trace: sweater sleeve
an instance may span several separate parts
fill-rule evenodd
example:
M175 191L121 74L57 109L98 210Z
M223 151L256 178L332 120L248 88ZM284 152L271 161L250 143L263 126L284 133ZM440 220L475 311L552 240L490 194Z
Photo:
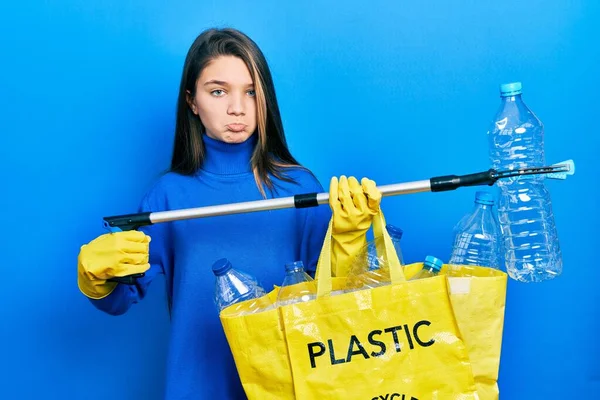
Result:
M328 205L319 205L319 206L303 209L304 215L304 220L300 251L301 258L305 265L307 271L314 276L321 251L331 216L331 211ZM324 191L320 183L314 177L313 180L306 188L308 193L313 192L320 193Z
M150 267L146 272L144 277L138 278L136 283L132 285L118 284L113 292L101 299L97 300L90 300L95 307L112 315L120 315L125 313L132 305L142 300L145 296L151 283L156 276L160 274L165 275L171 260L169 248L169 224L163 223L146 226L139 229L151 238L149 246L150 255L149 259ZM142 199L138 212L153 212L165 210L164 198L160 199L156 194L156 190L152 190ZM170 287L169 281L167 273L167 287Z

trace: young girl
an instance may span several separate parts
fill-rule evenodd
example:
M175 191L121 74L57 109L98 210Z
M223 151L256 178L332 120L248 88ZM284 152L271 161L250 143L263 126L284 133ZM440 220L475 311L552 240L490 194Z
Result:
M211 267L214 261L226 257L234 266L255 276L267 291L283 280L285 262L301 260L309 271L314 271L331 214L325 207L260 212L155 224L139 230L103 235L82 247L79 255L78 282L80 289L98 309L114 315L122 314L144 297L152 280L159 274L165 275L171 320L166 389L166 399L236 399L245 398L213 301L214 279ZM170 172L161 177L143 198L139 212L154 212L321 192L323 188L312 173L297 162L288 150L271 75L263 54L252 40L234 29L212 29L202 33L191 46L185 60L177 107L175 141ZM365 203L365 193L370 192L371 199L377 197L374 181L364 180L362 188L355 179L342 178L331 197L340 210L344 202L346 210ZM345 215L347 222L336 224L339 239L334 247L334 253L348 254L348 235L364 235L364 228L351 225L351 219L363 215L362 222L374 212L359 209ZM106 281L112 277L141 273L146 275L131 286Z

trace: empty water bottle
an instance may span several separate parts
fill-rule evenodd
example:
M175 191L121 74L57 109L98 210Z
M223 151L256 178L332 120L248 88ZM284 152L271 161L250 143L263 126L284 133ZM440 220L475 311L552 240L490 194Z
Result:
M449 264L460 265L474 265L495 268L499 269L501 256L500 245L500 236L499 229L493 214L492 209L494 202L492 194L484 191L477 191L475 198L475 204L472 211L467 214L459 221L454 230L454 242L450 259Z
M398 260L390 260L385 252L386 246L385 241L383 236L377 236L361 248L353 259L351 265L348 275L345 281L344 291L349 292L365 289L370 289L391 284L390 265L397 266L397 261L402 265L404 264L400 247L400 239L402 236L402 230L391 225L387 225L386 228L390 236ZM392 252L389 257L394 257Z
M439 274L444 263L439 259L433 256L427 256L424 261L422 269L409 279L412 280L423 279L435 276Z
M282 306L300 302L305 302L315 299L317 291L315 281L305 272L303 263L301 260L285 264L286 274L278 294L277 303L278 306Z
M524 282L533 282L554 278L562 273L562 257L553 215L550 196L544 184L544 175L531 175L499 180L497 184L500 189L500 197L498 207L498 216L504 240L504 256L508 273L511 278ZM544 150L544 133L542 123L525 104L522 99L522 86L520 82L500 85L502 102L488 133L490 159L495 169L517 169L527 167L539 167L545 165Z
M383 254L378 254L378 249L381 250L384 242L383 237L378 237L366 244L366 249L360 249L359 257L366 256L366 263L368 266L368 270L372 271L380 268L388 262ZM404 265L400 242L403 234L403 230L391 224L387 224L386 229L392 241L395 250L401 265ZM363 252L366 250L366 253Z
M404 262L403 258L400 244L400 240L403 235L403 230L391 224L387 224L386 229L389 234L391 238L399 260L402 265L404 265Z
M265 295L264 289L259 285L254 277L240 271L233 269L231 262L225 258L215 261L212 267L213 272L216 277L214 300L219 312L233 304L252 299L257 299ZM244 308L244 313L251 313L261 311L258 302L255 304L251 304Z

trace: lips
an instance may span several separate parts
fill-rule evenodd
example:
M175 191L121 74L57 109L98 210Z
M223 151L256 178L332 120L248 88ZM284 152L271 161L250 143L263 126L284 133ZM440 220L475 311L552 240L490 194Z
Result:
M234 124L230 124L226 125L226 128L231 131L236 132L240 132L245 130L247 126L246 124L236 123L232 123Z

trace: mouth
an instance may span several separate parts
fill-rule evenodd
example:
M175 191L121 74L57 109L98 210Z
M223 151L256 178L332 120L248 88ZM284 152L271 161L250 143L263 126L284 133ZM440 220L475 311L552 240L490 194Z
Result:
M246 124L237 123L227 124L226 127L227 129L233 132L241 132L245 130L247 126Z

